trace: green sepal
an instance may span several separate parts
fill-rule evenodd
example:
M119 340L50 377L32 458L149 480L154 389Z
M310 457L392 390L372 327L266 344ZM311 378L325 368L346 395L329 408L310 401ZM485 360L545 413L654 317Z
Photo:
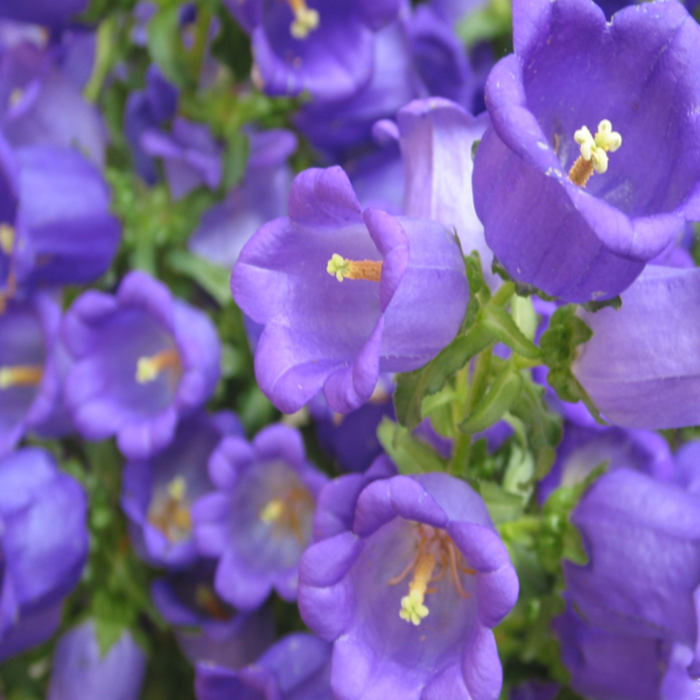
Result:
M524 504L523 497L510 493L494 482L488 481L483 481L478 486L479 492L486 505L494 525L499 525L508 522L515 521L522 516Z
M493 305L489 305L482 308L479 314L478 323L490 333L496 339L506 345L518 354L529 359L537 360L541 358L541 351L521 331L505 308Z
M377 431L377 436L384 449L394 462L401 474L413 474L433 472L447 472L447 463L430 445L414 436L411 431L385 417L380 424Z
M524 297L528 297L535 295L545 301L555 301L556 297L550 296L538 288L533 285L513 279L502 264L494 256L491 269L493 274L497 275L506 282L513 282L515 289L515 293L519 296Z
M409 373L404 373L396 375L396 389L394 395L394 403L397 419L403 425L412 430L421 422L423 415L421 410L423 398L441 390L449 378L462 368L475 356L493 342L492 336L483 327L475 325L465 335L459 336L424 367Z
M588 341L594 334L583 320L576 315L577 307L573 305L567 305L557 309L550 319L549 327L540 339L540 347L543 361L549 368L547 380L560 399L570 403L583 402L597 423L607 425L592 400L571 371L571 365L576 357L578 346Z
M559 574L563 559L567 559L581 565L587 563L587 556L578 530L570 521L570 515L584 494L599 477L607 471L607 461L597 467L581 482L569 487L559 487L548 498L542 510L541 525L537 545L538 555L543 567L552 574Z
M618 311L622 306L622 300L619 295L614 298L602 301L592 301L582 304L583 309L588 312L595 313L605 308L611 308Z
M460 423L459 428L462 432L474 434L482 431L499 421L518 399L523 385L523 379L521 373L510 364L506 363L493 382L489 390L479 402L471 413Z
M149 21L147 34L149 51L153 59L167 79L174 84L184 88L196 87L191 76L188 58L182 40L182 34L180 24L180 6L173 6L165 8L160 8L154 17Z

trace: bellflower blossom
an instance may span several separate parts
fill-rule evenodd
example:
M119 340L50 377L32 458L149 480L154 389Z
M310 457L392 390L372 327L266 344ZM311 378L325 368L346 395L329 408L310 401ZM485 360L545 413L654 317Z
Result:
M322 388L330 410L347 414L370 399L381 372L410 371L425 364L453 339L463 318L469 294L462 255L450 231L433 221L391 216L379 210L368 209L363 212L345 173L338 166L326 170L312 169L297 175L290 194L288 218L275 220L262 227L245 246L233 271L231 283L234 299L248 316L265 327L255 353L256 376L262 390L280 410L291 413L300 408Z
M330 685L330 668L331 648L329 644L309 634L295 633L283 638L267 651L255 662L236 672L215 666L199 664L196 669L195 687L197 700L231 700L238 697L247 700L332 700Z
M475 202L490 248L513 277L573 303L613 298L630 285L650 260L659 254L683 227L685 221L700 217L700 124L696 117L696 105L700 103L700 28L679 2L663 1L625 8L608 23L602 10L591 0L515 0L513 5L515 53L501 60L493 69L486 85L486 102L493 122L477 150L474 173Z
M27 146L50 145L72 148L76 147L100 168L104 165L105 150L107 143L107 133L101 116L95 106L88 103L83 96L81 87L67 70L70 66L62 66L58 60L68 54L68 47L38 44L28 38L13 45L3 45L0 54L0 124L4 137L16 148Z
M353 527L314 544L301 558L299 604L303 619L316 634L334 644L331 684L336 699L426 700L438 697L498 699L503 678L492 630L514 605L518 592L518 580L507 553L492 524L483 500L465 483L440 472L375 480L367 485L356 500ZM339 490L327 503L335 501L342 494Z
M188 570L173 572L166 577L154 581L151 588L152 599L161 616L170 624L174 626L177 639L184 654L193 665L201 662L218 665L230 669L237 669L254 662L274 641L274 621L269 607L263 607L251 613L239 613L221 600L214 589L215 559L198 559Z
M582 313L581 317L593 331L593 337L578 350L578 355L572 365L572 371L604 417L616 425L631 428L660 429L684 427L700 423L700 356L696 351L700 344L700 308L697 303L700 293L700 270L649 266L641 277L622 295L623 305L618 311L608 308L594 314Z
M58 629L63 599L78 582L88 554L87 507L85 493L76 480L60 471L50 453L37 448L24 448L0 461L0 661L45 641Z
M293 177L293 173L287 161L297 148L297 137L290 131L283 129L274 129L249 133L250 152L242 182L229 193L225 200L205 212L189 243L190 250L212 262L229 268L233 267L243 246L264 223L285 214L287 200Z
M146 656L128 630L124 630L119 638L103 656L96 637L95 622L88 620L61 636L54 655L47 700L123 700L139 700L146 669Z
M297 95L306 90L315 98L330 100L344 99L354 94L370 80L374 67L374 32L395 18L402 4L402 0L323 0L287 0L283 2L264 0L226 0L226 4L239 22L251 35L255 62L254 75L261 88L271 95Z
M61 381L57 343L61 319L60 305L53 297L45 293L37 293L25 302L10 301L0 316L0 457L7 455L28 430L37 428L50 419L59 402Z
M222 439L228 435L243 436L243 428L232 413L222 412L212 416L201 411L181 420L169 445L149 459L128 462L124 471L121 504L132 525L131 533L138 553L150 563L178 569L195 561L197 552L192 533L191 506L198 497L215 490L208 476L208 461Z
M202 555L219 557L215 581L216 592L226 601L244 611L254 610L262 604L274 588L284 600L295 601L297 593L299 557L310 542L312 522L317 496L327 477L307 463L301 436L297 431L282 425L272 425L261 431L251 443L239 438L226 438L210 460L210 476L218 491L201 498L193 505L192 512L198 549Z
M564 573L570 597L589 623L612 633L652 638L683 645L690 649L689 673L696 677L700 675L700 638L698 620L700 589L700 501L674 484L661 483L642 473L621 467L603 475L587 492L572 513L571 520L580 532L590 561L584 567L564 561Z
M201 406L213 392L220 373L220 345L215 328L204 313L172 297L166 286L140 271L133 271L123 279L115 296L90 290L77 299L65 316L63 334L66 345L75 362L67 375L65 397L77 429L87 440L101 440L116 434L118 447L128 459L144 459L168 445L174 435L178 418Z

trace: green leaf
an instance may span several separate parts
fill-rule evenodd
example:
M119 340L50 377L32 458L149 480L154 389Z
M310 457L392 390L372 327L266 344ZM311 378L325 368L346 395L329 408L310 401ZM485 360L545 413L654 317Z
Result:
M216 300L221 306L225 306L232 301L230 289L230 279L231 271L227 268L212 263L188 251L174 249L169 251L166 260L171 269L192 279L196 282Z
M95 634L98 645L99 652L101 657L105 657L113 645L117 643L126 630L127 626L122 622L111 619L103 618L98 616L94 618L94 622Z
M474 434L482 431L499 421L515 402L520 394L523 384L523 379L520 372L507 363L496 377L489 390L479 402L474 409L458 427L462 432Z
M165 8L160 8L156 15L148 22L148 48L153 59L168 80L181 87L194 87L190 74L188 57L182 42L182 36L180 24L180 7L174 6Z
M235 129L226 137L226 145L223 158L223 173L221 187L222 191L227 192L240 183L244 175L249 153L249 141L245 133L239 129Z
M494 338L503 343L520 355L529 359L540 359L541 352L522 332L515 323L507 310L500 306L488 305L480 310L477 322L490 333Z
M524 504L522 497L509 493L498 485L492 482L481 482L479 485L479 492L486 505L492 520L495 525L516 520L522 516Z
M482 327L477 325L472 327L466 334L457 337L430 362L424 367L413 372L398 374L396 378L396 390L394 396L394 404L398 422L413 430L421 421L423 417L421 408L424 397L441 390L449 378L462 368L475 356L493 342L492 336Z
M447 468L447 463L431 446L417 438L407 429L385 417L379 426L377 433L380 442L387 453L395 463L401 474L414 474L432 472L445 472Z
M240 26L235 22L231 14L223 5L219 5L218 17L220 29L212 43L211 54L230 69L235 81L241 82L249 78L252 69L253 59L251 50L250 39Z

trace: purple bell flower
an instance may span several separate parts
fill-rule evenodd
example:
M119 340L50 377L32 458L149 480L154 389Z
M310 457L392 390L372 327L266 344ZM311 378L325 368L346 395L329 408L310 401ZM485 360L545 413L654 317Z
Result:
M587 492L572 513L571 520L581 533L590 562L583 567L564 561L564 571L570 597L590 624L616 634L653 638L687 646L692 650L689 671L694 677L700 675L700 641L698 619L698 603L700 595L700 501L696 496L683 492L677 485L661 483L642 473L621 467L603 475Z
M71 477L59 471L53 458L48 452L35 448L24 448L0 461L0 661L46 641L59 627L62 600L78 582L88 554L87 507L86 498L81 486Z
M233 414L224 412L211 416L202 411L181 420L169 445L149 459L128 462L124 471L121 504L133 527L131 533L136 551L149 563L174 568L181 568L194 562L198 556L192 533L191 506L197 498L214 490L208 474L208 463L213 452L225 436L243 436L242 426Z
M124 116L124 132L132 153L136 170L141 177L149 184L155 184L157 177L157 172L154 158L146 152L141 144L141 139L144 133L158 129L165 122L175 116L179 94L178 90L165 79L157 65L153 64L148 69L146 73L146 86L144 90L132 92L127 99Z
M558 447L556 460L549 474L539 483L538 494L541 504L545 501L553 490L560 486L569 487L584 481L595 468L606 462L609 470L625 467L645 473L658 481L670 481L674 478L675 468L669 445L661 436L654 432L638 430L626 430L618 428L585 427L566 422L562 441Z
M675 481L681 485L686 491L695 495L700 496L700 441L696 440L692 440L680 447L674 457L676 470Z
M298 581L298 567L300 556L311 540L312 520L318 493L328 478L307 463L301 436L297 431L282 425L272 425L260 432L251 443L239 438L226 438L212 457L210 463L210 477L218 491L197 500L192 509L196 538L200 554L219 558L215 581L216 592L225 600L241 610L248 611L259 608L274 588L284 600L296 601Z
M371 482L357 498L353 528L314 544L303 556L300 571L299 609L306 624L322 638L334 643L331 685L336 699L362 698L366 700L413 700L451 697L497 700L503 677L492 629L510 611L518 595L518 581L505 547L494 530L484 502L467 484L445 474L435 473L411 477L401 476Z
M604 417L615 425L631 428L658 429L685 427L700 423L700 358L695 350L700 343L700 270L649 266L641 277L622 295L623 305L618 311L608 308L594 314L582 313L582 318L593 331L593 337L579 349L578 356L572 365L572 371Z
M171 573L168 577L156 580L152 585L151 592L154 604L167 623L174 626L176 636L184 654L193 665L199 663L215 664L230 669L238 669L253 662L272 644L275 635L273 618L269 606L250 613L239 613L223 602L214 589L215 560L199 559L190 569Z
M404 169L397 142L392 138L390 142L380 145L380 150L373 151L351 160L344 162L343 167L349 178L359 201L363 209L370 208L379 209L393 215L401 215L403 211L403 195ZM384 126L387 121L381 121L380 125Z
M488 114L475 117L458 105L443 98L432 98L412 102L398 112L397 117L405 176L404 213L410 216L433 219L456 231L465 254L477 249L486 270L487 279L494 280L490 272L492 256L484 238L484 229L476 214L471 184L473 171L472 150L475 142L481 138L489 123Z
M123 700L139 700L146 669L146 655L126 629L104 656L100 653L93 620L88 620L61 636L54 655L47 700Z
M466 308L468 292L463 259L451 233L437 222L391 216L379 210L362 210L345 173L338 166L327 170L311 169L300 174L293 183L289 203L289 217L266 224L246 244L233 271L231 283L234 299L248 316L265 327L255 354L256 377L262 390L280 410L291 413L302 408L322 387L330 409L344 414L359 407L372 397L380 372L410 371L425 364L453 339L458 330Z
M43 293L34 295L24 302L10 301L0 316L0 458L9 454L26 432L41 426L52 417L59 401L61 379L57 343L61 319L60 305L52 296Z
M105 150L107 143L107 133L99 111L84 99L80 85L75 82L68 70L69 66L62 66L59 61L68 51L68 47L38 45L28 39L13 45L4 46L0 58L0 123L4 137L16 148L29 146L50 145L68 148L76 148L100 168L104 165Z
M90 0L19 0L0 0L0 17L17 21L54 26L62 26L73 16L86 10Z
M219 667L200 664L196 670L195 688L197 700L304 700L332 700L330 685L330 668L331 646L310 634L296 633L284 637L266 652L254 663L236 672Z
M189 247L191 251L216 264L232 268L238 257L243 246L262 224L286 214L286 204L294 174L286 161L297 148L297 138L292 132L282 129L249 133L250 152L244 177L240 185L234 188L223 202L214 206L204 214L200 224L190 240Z
M227 7L251 35L255 60L254 75L261 88L271 95L297 95L307 90L313 97L326 100L339 100L353 95L369 81L373 70L374 32L395 18L402 4L402 0L356 0L350 3L345 0L290 0L280 3L275 0L226 0Z
M510 696L510 700L554 700L559 690L559 685L552 683L545 683L537 681L529 681L512 690Z
M124 278L115 296L96 291L88 291L76 300L64 319L63 338L75 362L67 377L65 395L77 429L87 440L102 440L116 434L118 447L128 459L144 459L168 445L174 436L178 418L201 406L213 393L220 373L220 344L215 328L204 313L172 297L166 286L142 272L133 271Z
M222 175L222 148L213 138L207 126L176 117L173 121L171 134L151 130L145 131L140 138L141 149L149 156L162 158L164 162L165 172L173 199L180 199L197 187L204 186L214 189L219 186Z
M700 99L700 83L695 79L700 71L700 28L679 2L656 2L623 9L607 24L603 11L591 0L515 0L513 9L515 53L501 60L492 70L486 88L486 102L493 121L476 152L474 187L477 212L484 225L487 243L511 276L573 303L613 298L629 286L651 259L663 250L688 221L699 217L700 131L693 109Z

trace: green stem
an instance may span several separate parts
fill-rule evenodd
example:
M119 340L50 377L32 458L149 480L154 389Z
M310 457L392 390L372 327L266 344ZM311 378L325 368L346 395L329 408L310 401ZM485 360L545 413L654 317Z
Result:
M212 17L212 12L209 7L199 6L198 13L193 44L189 56L191 70L194 81L195 87L198 86L206 54Z
M513 282L504 282L491 299L489 303L498 306L505 306L510 300L515 292L515 286Z

